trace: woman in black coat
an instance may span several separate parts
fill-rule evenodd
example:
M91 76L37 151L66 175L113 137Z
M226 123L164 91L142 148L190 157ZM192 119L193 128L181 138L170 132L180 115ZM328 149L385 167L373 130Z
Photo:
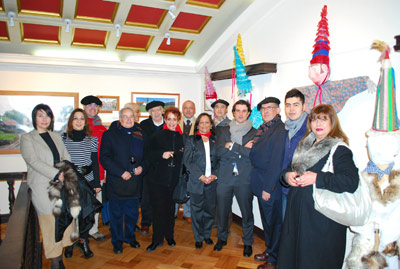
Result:
M338 193L346 192L354 193L357 188L359 181L358 170L354 163L351 150L347 147L339 145L333 155L332 159L334 172L321 172L327 160L331 149L340 142L348 144L348 140L341 128L336 113L331 105L319 105L312 110L308 119L306 136L298 145L293 156L291 167L283 171L283 178L282 183L290 188L288 196L286 211L281 237L277 266L281 269L292 269L301 268L314 269L328 268L337 269L342 268L344 258L346 241L346 227L326 217L314 209L313 190L313 184L318 189L324 189Z
M174 238L174 226L175 220L174 216L175 210L175 203L172 198L174 189L178 182L181 169L184 146L182 132L178 124L181 117L181 114L177 108L173 107L169 107L164 114L165 122L163 130L158 131L156 135L154 136L150 145L149 159L154 165L155 169L151 171L152 175L149 181L150 197L152 205L153 221L153 230L152 243L147 248L148 253L153 251L163 245L164 237L167 241L168 245L172 247L176 245Z
M203 240L207 244L212 246L211 232L212 226L214 222L216 210L216 178L217 161L213 121L210 115L206 113L202 113L198 117L195 123L194 129L197 133L189 137L186 141L184 155L184 163L189 174L189 180L187 186L187 190L190 194L191 200L190 206L192 218L192 227L196 243L195 244L196 249L201 249Z

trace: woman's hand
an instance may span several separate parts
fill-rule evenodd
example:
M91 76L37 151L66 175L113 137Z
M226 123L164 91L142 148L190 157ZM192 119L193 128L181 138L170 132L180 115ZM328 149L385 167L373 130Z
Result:
M198 179L201 181L205 184L208 184L208 178L204 175L203 175Z
M218 176L212 174L206 179L208 179L208 183L206 184L209 184L214 181L217 177Z
M129 172L125 171L121 176L122 179L125 180L129 180L131 178L131 174Z
M309 171L307 171L301 175L298 179L298 185L301 187L305 187L314 184L316 182L317 174L317 173Z
M168 159L172 157L173 159L174 155L174 152L172 151L167 151L163 153L162 158L164 159Z
M291 186L293 187L297 187L299 186L297 180L299 175L298 175L296 171L292 172L287 172L285 175L286 182Z
M140 166L139 166L134 169L134 173L136 176L141 174L143 170L144 169Z
M97 195L101 190L101 188L94 188L94 189Z
M59 175L58 180L61 182L65 181L64 180L64 175L62 171Z

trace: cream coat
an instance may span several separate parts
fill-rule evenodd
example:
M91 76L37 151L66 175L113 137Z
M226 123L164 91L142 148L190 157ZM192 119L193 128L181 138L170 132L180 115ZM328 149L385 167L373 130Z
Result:
M43 215L52 214L53 205L48 196L48 189L49 183L57 174L59 170L53 166L53 155L50 149L44 140L40 136L37 130L34 130L26 134L22 135L20 148L22 156L26 162L28 174L27 179L27 183L32 191L32 201L38 215ZM61 135L49 131L50 136L54 142L60 155L60 161L65 160L70 160L70 156L62 141Z

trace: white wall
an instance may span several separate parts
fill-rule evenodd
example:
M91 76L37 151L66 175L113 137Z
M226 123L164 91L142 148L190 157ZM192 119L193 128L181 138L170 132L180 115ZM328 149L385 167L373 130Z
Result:
M400 1L396 0L329 0L325 1L315 0L298 1L294 0L257 0L234 23L236 27L230 27L218 41L221 46L213 49L213 53L208 54L204 63L211 72L232 68L233 54L233 47L236 43L237 33L241 34L246 63L251 64L263 62L278 63L276 74L261 75L250 78L253 84L253 106L267 96L276 96L282 101L286 92L296 86L312 85L307 73L322 8L325 3L328 8L328 20L330 35L330 57L331 77L332 81L361 76L368 76L377 84L380 66L377 62L380 54L376 51L371 51L369 47L374 39L385 41L392 48L395 43L394 36L400 34L400 19L398 15L400 8ZM364 92L350 99L339 116L343 129L349 137L354 156L360 169L364 168L368 160L365 148L366 142L365 131L371 127L374 107L375 95ZM218 95L231 101L231 80L214 82ZM400 53L392 52L391 57L392 65L397 73L396 84L400 86ZM254 204L255 226L262 227L256 202ZM233 210L236 214L241 215L239 209L235 203ZM398 92L396 99L400 100Z
M203 110L202 95L202 80L199 74L181 73L154 71L150 72L130 70L108 69L101 69L84 66L79 66L79 63L73 67L67 66L60 67L46 66L38 66L32 63L15 65L8 59L9 63L1 64L0 69L0 91L32 91L79 92L79 100L85 96L90 94L95 95L105 95L120 96L120 108L126 103L131 101L131 92L145 92L176 93L180 93L180 105L185 100L189 99L194 101L199 110ZM11 154L9 155L0 155L0 173L5 172L26 171L26 166L20 154ZM8 190L6 182L0 182L0 210L1 214L5 214L9 212L8 207ZM104 122L112 122L111 113L102 113L100 116ZM16 187L15 193L17 194L18 188ZM33 62L37 59L33 57ZM46 104L46 99L42 101Z

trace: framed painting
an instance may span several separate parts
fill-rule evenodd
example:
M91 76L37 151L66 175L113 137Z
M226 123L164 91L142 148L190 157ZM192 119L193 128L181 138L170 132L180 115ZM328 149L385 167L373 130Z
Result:
M55 118L54 127L54 131L62 132L66 127L70 113L79 106L79 93L61 92L47 92L25 91L0 91L0 154L16 154L20 153L19 149L20 143L20 136L33 130L31 115L33 108L38 104L43 103L49 105L53 112Z
M111 113L114 111L119 111L119 96L98 96L100 95L96 96L102 101L102 107L100 107L99 113Z
M165 103L165 105L164 109L165 109L172 106L179 108L180 104L180 94L174 93L156 93L136 92L132 92L131 95L131 101L138 104L140 108L141 114L141 118L148 117L149 115L145 108L147 104L153 101L160 101Z

